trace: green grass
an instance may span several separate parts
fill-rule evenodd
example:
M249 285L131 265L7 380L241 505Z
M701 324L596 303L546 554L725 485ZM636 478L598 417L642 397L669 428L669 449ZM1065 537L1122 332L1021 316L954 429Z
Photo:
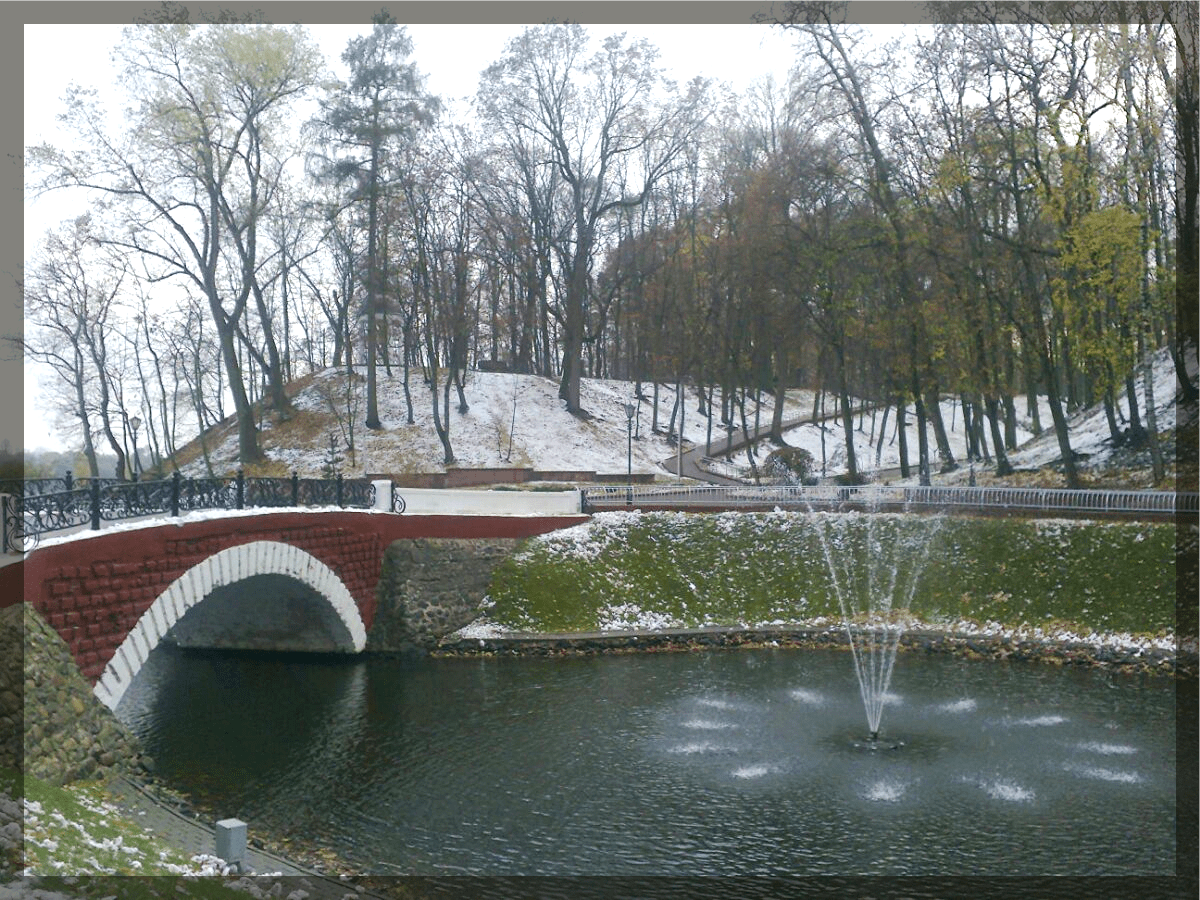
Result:
M586 631L637 619L682 627L802 622L841 616L823 549L822 529L834 560L850 561L842 573L842 584L859 583L852 596L862 596L870 569L863 561L897 559L901 582L920 574L909 608L914 617L931 625L994 622L1011 629L1064 628L1086 635L1093 632L1159 636L1172 634L1175 626L1175 529L1171 524L1082 522L854 514L809 516L798 513L726 514L616 513L598 516L584 526L536 538L497 570L490 591L490 618L503 626L535 632ZM890 565L874 566L875 575L886 579ZM921 571L913 565L928 550Z
M0 773L0 791L10 797L24 796L24 859L17 861L14 874L26 870L39 877L38 888L80 897L154 898L187 896L223 900L246 897L245 893L226 888L219 878L182 877L179 873L197 871L197 865L184 853L170 847L122 814L110 803L100 782L79 782L66 787L54 786L30 776L3 769ZM132 876L170 876L128 878Z

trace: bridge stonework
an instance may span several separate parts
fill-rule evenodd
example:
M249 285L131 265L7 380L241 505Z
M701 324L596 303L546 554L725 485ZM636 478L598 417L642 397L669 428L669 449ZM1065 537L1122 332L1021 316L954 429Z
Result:
M292 512L225 516L99 533L35 549L23 561L0 569L0 607L25 599L64 638L83 674L93 683L100 698L113 706L151 649L184 613L228 585L257 576L283 576L331 605L350 634L349 644L336 649L358 651L376 616L376 592L384 551L394 541L407 538L501 538L526 537L576 524L585 516L402 516L354 511ZM232 547L259 545L231 553Z

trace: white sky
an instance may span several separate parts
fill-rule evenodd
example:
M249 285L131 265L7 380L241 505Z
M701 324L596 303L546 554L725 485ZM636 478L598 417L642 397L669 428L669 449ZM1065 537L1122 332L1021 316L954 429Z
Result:
M69 83L91 85L108 94L109 109L120 109L121 97L114 85L117 74L109 56L120 37L122 25L63 25L24 25L24 144L62 140L54 117L63 109L61 100ZM683 81L700 74L730 83L738 91L770 72L782 80L792 64L794 38L766 25L667 25L586 26L596 44L599 36L625 30L632 36L644 36L661 49L661 62L670 76ZM520 32L524 25L406 25L414 43L413 59L427 78L427 90L446 99L474 96L480 71L501 57L506 41ZM370 25L307 25L336 75L345 74L340 56L349 38L368 33ZM27 243L75 213L58 202L26 199L25 208L25 235Z

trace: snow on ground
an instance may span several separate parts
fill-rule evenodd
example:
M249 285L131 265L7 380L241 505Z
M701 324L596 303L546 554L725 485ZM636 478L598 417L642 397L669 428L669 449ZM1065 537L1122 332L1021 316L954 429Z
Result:
M1047 645L1080 645L1141 653L1156 651L1173 651L1196 652L1196 646L1192 641L1178 646L1174 635L1153 636L1094 632L1082 634L1063 628L1023 627L1010 628L995 622L981 624L965 620L952 622L928 623L909 618L903 625L906 632L936 631L959 637L986 637L1018 642L1032 642ZM683 625L658 612L643 609L634 604L605 607L598 623L598 631L617 633L682 630ZM492 620L485 615L447 637L446 641L500 639L521 634ZM784 628L790 630L843 631L844 623L826 616L791 621L743 622L737 627L744 629Z
M859 471L866 473L899 468L901 459L898 420L893 408L889 414L885 430L882 410L855 413L854 447ZM817 475L831 477L847 472L847 457L843 425L839 419L824 422L824 448L822 444L822 429L821 425L805 424L786 433L785 439L789 444L807 450L814 459ZM964 460L966 456L966 435L961 405L957 400L945 399L939 404L950 448L956 460ZM915 467L918 459L918 431L914 409L910 405L906 412L905 432L909 462ZM932 425L927 423L928 447L931 469L936 472L939 467L936 444ZM1018 416L1017 443L1023 443L1032 437L1031 422ZM1043 397L1039 413L1045 422L1049 422L1049 408Z
M127 838L124 834L98 836L100 831L113 831L110 823L122 819L120 811L111 803L78 791L74 797L91 816L85 821L69 820L59 812L45 809L38 801L28 798L17 800L6 795L0 796L0 804L11 806L20 803L22 814L22 832L24 841L52 857L64 841L74 848L87 847L82 867L73 867L69 875L106 875L127 874L205 876L229 874L230 869L223 860L208 854L196 854L183 863L171 859L181 855L160 847L157 851L151 847L155 840L149 832ZM36 872L29 867L20 873L24 878L56 872ZM54 897L54 893L43 893L46 898Z
M1071 417L1070 440L1072 449L1078 454L1087 455L1090 466L1101 462L1112 452L1109 431L1103 405L1098 404ZM1176 398L1178 387L1174 365L1169 353L1164 350L1155 355L1152 368L1157 426L1160 434L1174 429L1176 422ZM1047 406L1041 416L1046 431L1027 443L1022 443L1018 450L1010 455L1010 462L1018 468L1036 468L1058 461L1061 456ZM1129 408L1126 393L1121 391L1118 398L1118 422L1124 428L1127 424ZM1145 396L1140 373L1136 380L1139 409L1144 425L1145 409Z
M894 471L901 466L895 409L891 412L884 432L881 409L873 419L870 409L862 416L855 405L855 451L860 473L880 472L880 479L899 484L917 481L916 473L907 482L899 479ZM1038 397L1038 417L1042 432L1034 435L1032 416L1028 414L1026 397L1017 397L1017 449L1008 451L1009 463L1016 469L1034 470L1060 461L1061 457L1048 398ZM824 423L824 451L822 451L821 426L806 424L785 433L787 443L807 450L814 458L817 474L829 478L846 473L846 454L842 421L830 419ZM1101 468L1114 453L1103 405L1099 403L1090 408L1068 415L1071 448L1083 458L1084 467ZM1176 428L1175 400L1178 387L1173 361L1166 349L1155 355L1152 368L1158 432L1162 435ZM953 399L944 399L940 405L950 447L961 469L948 481L965 478L966 438L961 402ZM906 432L910 465L916 470L918 449L915 414L909 407ZM734 454L732 467L711 465L708 470L730 477L747 474L744 451ZM935 477L940 467L932 426L927 427L931 471ZM1118 423L1122 428L1128 425L1129 405L1124 391L1117 397ZM1145 423L1144 391L1140 374L1136 380L1139 410ZM991 450L991 434L988 426L984 434ZM981 470L988 465L976 463Z
M673 386L659 386L657 431L653 431L654 392L652 383L643 384L644 401L636 399L632 382L585 378L581 385L581 402L590 418L571 416L558 396L558 381L538 376L469 371L464 390L470 411L457 413L457 394L452 388L450 404L450 438L457 466L464 468L528 467L543 471L593 471L603 474L624 474L631 456L633 473L670 474L660 464L678 451L665 434L676 398ZM271 422L264 421L262 441L268 457L304 474L318 475L328 451L330 430L338 435L342 471L347 477L371 473L445 472L443 449L434 428L429 391L417 372L410 378L415 424L409 425L399 369L392 377L379 369L377 398L382 430L369 432L361 423L365 416L365 367L356 367L351 403L347 404L345 370L325 370L293 400L297 410L331 416L326 431L306 437L305 446L281 446ZM699 414L696 391L688 389L684 424L685 446L705 443L709 421ZM210 448L217 473L236 466L237 436L233 430L219 445ZM811 413L812 391L790 391L784 410L785 419ZM346 446L346 408L353 410L355 454L352 462ZM774 406L771 396L763 394L759 422L768 425ZM624 404L635 404L632 449ZM202 460L185 467L185 474L201 475ZM747 423L754 428L754 404L747 404ZM713 423L714 443L725 434L719 424Z
M679 451L666 435L676 397L673 386L659 385L657 427L654 431L654 384L642 384L644 400L635 399L632 382L584 378L580 398L589 418L571 416L558 396L558 381L538 376L469 372L464 391L470 411L458 414L456 391L450 391L450 438L457 466L464 468L526 467L546 471L594 471L601 474L623 474L630 454L632 472L673 478L662 464ZM399 370L379 371L378 405L383 429L370 432L361 425L365 412L365 367L355 372L352 400L347 404L345 371L325 370L294 399L296 408L309 414L309 432L289 438L287 429L264 421L263 444L269 458L306 475L319 475L328 452L330 431L337 434L343 474L444 472L443 451L434 428L428 389L417 371L410 377L415 423L409 426ZM855 450L860 470L893 480L900 458L895 409L889 412L885 429L882 409L860 410L855 400ZM812 453L818 475L831 478L847 471L841 419L829 418L822 426L808 422L785 433L786 442ZM1009 452L1010 462L1019 469L1037 468L1058 461L1059 452L1047 399L1039 399L1040 436L1035 437L1025 398L1018 397L1018 450ZM1103 408L1099 405L1072 417L1071 446L1096 466L1111 450ZM684 427L685 449L703 446L712 457L722 458L728 441L725 428L699 414L696 390L686 390ZM1168 352L1156 355L1153 368L1159 432L1174 428L1175 373ZM962 406L956 399L946 398L940 406L956 461L965 461L966 448ZM814 397L810 390L789 391L783 420L811 419ZM212 453L218 473L236 467L236 433L230 433ZM770 425L774 398L764 393L757 411L751 398L745 414L749 427ZM729 470L716 459L708 468L725 475L747 474L746 453L735 450ZM906 431L910 464L916 467L918 447L915 414L909 407ZM352 459L347 446L346 409L353 411L355 453ZM932 425L927 426L932 471L940 469ZM630 450L624 403L636 404ZM1129 415L1124 394L1119 399L1121 423ZM196 461L184 473L200 474L202 463ZM771 447L762 445L756 458L761 462ZM325 424L313 418L314 413L330 417ZM831 398L827 398L826 413L833 413Z

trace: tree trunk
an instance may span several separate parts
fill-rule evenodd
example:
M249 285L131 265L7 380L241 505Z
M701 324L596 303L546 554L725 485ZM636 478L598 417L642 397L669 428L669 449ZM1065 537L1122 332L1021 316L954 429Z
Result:
M567 411L582 418L588 418L580 403L580 383L582 376L582 356L584 332L584 309L587 293L588 262L591 250L592 234L587 224L580 218L577 224L577 243L568 280L565 319L563 323L562 379L560 384L559 397L566 402Z
M1117 420L1112 388L1110 387L1105 389L1102 401L1107 425L1109 429L1110 439L1115 446L1123 442L1124 438Z
M1044 376L1047 386L1048 398L1055 432L1061 455L1064 474L1069 489L1079 489L1081 484L1075 462L1075 455L1070 446L1068 425L1049 357L1043 353Z
M258 442L258 432L254 420L253 411L245 390L234 342L234 332L225 315L218 300L210 298L214 316L217 320L218 335L226 372L229 380L229 389L233 397L238 426L239 460L243 465L260 462L264 457Z
M936 393L931 393L928 398L927 407L934 430L935 439L942 465L939 470L943 473L955 470L957 467L944 423L940 408L940 404Z
M1001 428L998 398L994 395L987 395L985 399L985 407L990 425L993 448L997 462L997 475L1003 477L1013 474L1013 469L1008 459L1005 443L1002 435Z
M705 456L712 456L712 438L713 424L715 416L713 414L712 397L714 385L710 384L708 388L707 406L708 412L706 431L706 443Z
M1158 437L1156 405L1153 377L1153 352L1148 342L1141 335L1138 342L1142 344L1142 372L1145 403L1145 436L1149 446L1152 464L1153 481L1156 486L1165 479L1165 465Z
M918 448L918 469L919 483L923 486L931 485L929 458L928 438L926 425L927 421L925 405L920 392L920 387L915 368L912 377L917 428Z
M845 435L847 467L847 483L852 484L859 484L862 480L859 472L854 441L854 433L853 412L849 400L849 396L843 382L841 390L841 406L842 422Z
M378 203L381 190L379 166L381 154L379 117L377 109L374 114L368 188L368 231L366 295L367 359L367 387L365 427L376 431L382 427L379 416L377 394L377 345L378 339L376 313L380 281L379 264Z
M1146 436L1141 417L1134 375L1130 373L1125 379L1125 389L1129 412L1128 420L1131 439L1135 446L1140 444L1144 441ZM1137 340L1139 352L1139 359L1142 358L1142 339Z
M770 433L769 438L779 444L784 444L782 429L786 391L785 381L776 378L774 396L774 407L772 413Z
M880 428L878 442L876 447L875 464L876 469L880 469L882 450L886 436L886 430L888 418L890 410L890 404L884 404L883 409L882 420Z
M966 447L966 454L968 461L978 458L978 444L974 426L971 404L966 394L960 394L959 402L963 413L963 425Z

